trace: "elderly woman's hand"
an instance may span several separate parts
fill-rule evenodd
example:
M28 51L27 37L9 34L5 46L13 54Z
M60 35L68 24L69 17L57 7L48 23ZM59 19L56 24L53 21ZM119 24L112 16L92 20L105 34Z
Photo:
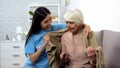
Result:
M87 49L87 53L88 57L93 61L94 64L96 62L96 58L95 49L91 48L93 47L88 47Z
M87 50L87 55L90 57L95 55L95 51L92 47L88 47Z

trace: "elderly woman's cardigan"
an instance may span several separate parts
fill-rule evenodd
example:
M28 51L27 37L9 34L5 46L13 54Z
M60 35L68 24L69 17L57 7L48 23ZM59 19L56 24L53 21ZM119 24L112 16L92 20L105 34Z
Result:
M58 31L54 32L50 32L49 34L50 38L50 40L47 45L46 47L46 51L48 55L48 59L50 68L58 68L58 65L60 61L60 56L59 58L61 51L61 38L63 34L67 31L69 30L66 29L65 29ZM85 33L85 31L82 37L82 39L84 42L83 46L84 44L84 49L85 49L89 46L93 47L96 51L95 50L96 54L96 60L97 58L96 62L97 60L96 64L96 68L105 68L104 63L103 57L103 53L102 49L98 46L98 44L95 34L93 32L89 33ZM90 45L93 44L95 45Z

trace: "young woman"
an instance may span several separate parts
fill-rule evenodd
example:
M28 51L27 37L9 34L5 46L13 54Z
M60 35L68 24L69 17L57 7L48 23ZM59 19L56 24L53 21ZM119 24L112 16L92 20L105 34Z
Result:
M47 55L45 51L45 47L49 39L49 36L45 34L50 31L54 31L65 28L66 27L65 23L63 24L51 24L52 20L51 16L51 12L46 8L44 7L40 7L36 9L34 13L31 27L28 33L25 46L26 62L24 66L24 68L49 68Z

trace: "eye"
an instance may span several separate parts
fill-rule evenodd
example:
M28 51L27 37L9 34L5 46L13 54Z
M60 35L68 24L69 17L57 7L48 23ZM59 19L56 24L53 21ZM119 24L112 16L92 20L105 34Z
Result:
M49 22L48 21L48 20L44 22L45 23Z
M66 21L66 24L70 23L68 24L74 24L75 22L70 21Z
M76 22L74 22L69 22L69 24L72 24Z
M68 24L67 20L65 23Z

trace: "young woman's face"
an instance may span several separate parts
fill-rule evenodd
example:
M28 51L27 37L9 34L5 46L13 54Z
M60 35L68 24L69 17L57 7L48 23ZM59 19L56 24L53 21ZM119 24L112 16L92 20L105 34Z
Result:
M78 26L75 22L67 21L66 20L66 24L69 31L73 33L76 33L77 29L78 31Z
M52 18L50 14L49 13L43 21L42 21L40 25L41 25L42 29L46 29L44 30L50 29L51 25L50 25L52 21Z

